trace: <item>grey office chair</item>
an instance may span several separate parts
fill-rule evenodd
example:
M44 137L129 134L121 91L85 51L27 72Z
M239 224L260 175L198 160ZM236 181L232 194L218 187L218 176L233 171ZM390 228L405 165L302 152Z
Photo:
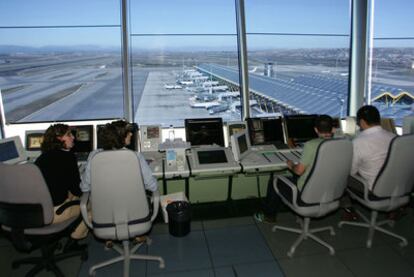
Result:
M156 256L142 255L134 254L143 243L139 243L130 250L130 240L136 237L147 233L152 228L152 223L157 216L159 205L159 195L158 191L153 193L151 200L152 204L152 209L150 209L141 173L139 160L135 153L130 150L125 149L121 150L107 151L100 152L93 157L91 161L91 187L90 198L88 193L83 194L81 200L81 210L85 221L97 237L106 240L121 241L123 246L122 248L114 243L113 248L122 255L117 257L93 266L89 270L89 275L95 275L95 271L100 268L119 262L123 261L124 265L124 276L129 276L129 267L131 259L153 260L160 262L160 268L164 268L164 260L160 257ZM92 220L88 219L87 207L88 197L91 205ZM148 237L147 244L151 242Z
M368 236L366 245L370 249L373 239L375 230L382 232L401 240L400 246L406 246L408 243L405 238L383 228L379 226L386 224L393 224L392 220L377 221L378 212L386 212L394 210L408 203L410 199L410 194L413 188L414 182L414 135L403 135L405 136L395 137L391 142L387 157L373 185L372 190L369 190L367 185L362 178L354 177L350 177L361 187L360 189L348 187L347 190L352 198L371 210L370 220L358 210L358 213L365 223L359 222L353 222L343 221L339 222L338 226L347 225L365 227L369 228Z
M274 233L277 229L301 234L291 247L287 254L291 258L296 249L304 239L310 238L321 244L329 249L331 256L335 253L334 248L314 235L314 233L329 230L331 235L335 235L334 229L330 226L316 229L309 229L310 222L310 218L316 218L321 217L335 210L339 207L339 200L345 190L348 176L350 172L352 160L352 142L346 139L333 139L324 141L318 146L316 157L310 172L301 191L298 191L297 186L289 179L284 176L278 176L274 181L274 188L276 192L281 198L283 202L297 214L304 218L300 222L302 228L298 229L276 225L271 229Z
M80 255L83 260L87 259L87 251L79 251L65 252L55 255L55 251L59 248L59 239L69 235L74 230L81 220L81 217L75 217L59 223L52 224L54 213L53 203L48 188L40 171L37 166L33 164L9 165L0 163L0 223L2 227L10 237L13 244L16 249L23 252L30 252L37 248L41 249L41 257L31 257L17 260L12 263L12 267L16 268L23 264L35 264L35 266L28 272L26 276L33 276L44 269L53 271L56 276L63 276L63 272L55 265L58 261L75 256ZM61 213L66 208L72 205L78 205L80 201L70 201L61 206L56 212Z

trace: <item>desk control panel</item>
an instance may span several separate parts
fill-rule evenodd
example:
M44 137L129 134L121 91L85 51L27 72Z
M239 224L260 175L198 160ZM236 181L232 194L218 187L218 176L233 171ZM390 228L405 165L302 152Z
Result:
M229 147L213 146L208 146L204 147L192 148L189 154L189 161L191 169L192 176L221 176L232 175L236 173L240 172L241 168L239 164L235 161L233 155Z
M258 172L262 172L279 171L287 168L286 160L291 160L294 162L299 162L301 157L302 151L301 149L283 149L285 150L267 151L262 152L260 151L251 151L247 156L243 158L240 162L243 168L243 172L247 173Z
M186 178L190 176L190 173L188 165L186 161L176 161L175 166L173 164L167 165L167 162L171 162L172 156L168 157L171 160L167 161L167 153L165 151L161 152L157 151L149 151L145 152L142 152L142 154L146 160L153 173L154 177L159 179L164 178L169 179L181 177L182 178ZM169 155L173 155L170 152Z

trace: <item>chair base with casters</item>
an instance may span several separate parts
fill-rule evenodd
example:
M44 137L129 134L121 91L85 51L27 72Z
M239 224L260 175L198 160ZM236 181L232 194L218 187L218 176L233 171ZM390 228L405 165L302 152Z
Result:
M56 263L62 260L73 257L77 256L81 256L81 260L84 261L88 259L88 254L86 250L73 251L69 252L65 252L58 254L54 254L56 250L60 249L60 243L56 243L50 244L42 245L41 249L41 256L37 257L29 257L13 261L12 264L12 268L16 269L25 264L32 264L36 265L25 275L27 277L34 276L43 270L51 271L57 276L64 276L61 270L57 267Z
M156 256L144 255L134 254L145 242L141 242L130 248L130 244L129 240L123 240L122 243L122 248L116 244L113 244L112 248L121 255L119 256L95 265L89 268L89 276L95 276L97 270L104 267L123 261L124 266L122 271L124 272L123 276L127 277L129 274L130 264L131 260L140 260L159 261L159 268L165 268L165 263L162 257ZM148 246L151 244L151 239L147 238L146 242Z
M367 248L371 248L374 235L375 231L379 231L400 240L401 241L399 245L402 247L408 246L408 240L403 237L381 227L383 225L387 224L393 226L395 221L389 220L377 221L378 211L372 211L370 219L367 218L364 214L357 210L356 211L360 217L364 222L341 221L338 223L338 227L342 227L344 225L349 225L359 227L368 227L368 235L366 244Z
M315 237L314 233L325 231L330 231L331 236L335 235L334 228L330 226L312 229L309 229L310 221L310 217L305 217L303 220L299 218L300 222L302 229L286 227L277 225L272 226L272 231L281 230L300 234L300 235L291 247L287 253L288 257L292 257L294 255L296 248L300 245L303 240L310 238L329 249L330 254L333 255L336 253L333 247L316 236Z

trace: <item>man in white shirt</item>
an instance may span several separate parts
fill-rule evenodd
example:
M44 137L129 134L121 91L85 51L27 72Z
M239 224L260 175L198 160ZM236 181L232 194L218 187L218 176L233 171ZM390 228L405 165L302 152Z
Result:
M376 107L369 105L367 105L360 108L357 113L357 123L360 128L361 132L353 141L353 158L351 171L351 175L348 186L355 190L362 192L364 191L364 186L356 179L351 177L356 176L361 177L368 186L369 190L371 190L377 176L386 159L390 143L395 136L395 134L388 132L381 127L381 121L380 114ZM351 203L349 198L343 198L342 205L346 211L343 217L344 220L355 219L357 218L356 214L351 207Z
M395 134L388 132L381 127L381 121L379 112L376 107L367 105L360 108L357 113L357 123L362 131L353 141L353 159L351 173L352 176L358 175L363 178L368 185L370 190L387 156L389 146L391 141L395 136Z

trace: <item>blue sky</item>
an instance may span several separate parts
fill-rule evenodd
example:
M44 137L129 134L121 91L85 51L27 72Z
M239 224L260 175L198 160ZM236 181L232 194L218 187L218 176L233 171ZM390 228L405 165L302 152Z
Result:
M12 44L26 46L69 45L95 45L120 47L120 2L116 0L3 0L0 4L0 27L21 26L80 26L105 25L105 27L78 28L26 29L0 29L0 45ZM156 47L162 49L168 46L173 48L194 47L209 49L222 47L228 50L234 50L236 43L235 35L236 31L234 0L211 0L207 1L195 0L134 0L130 2L131 12L131 32L138 35L150 33L165 34L228 34L228 36L218 36L190 37L186 36L170 37L133 37L132 42L134 47ZM350 33L349 0L245 0L246 20L246 32L301 33L337 34L346 35ZM377 0L375 4L375 35L381 37L413 37L414 20L412 14L414 7L414 0ZM294 36L249 36L248 41L251 48L286 47L295 48L304 46L313 47L345 47L349 44L346 38L329 38Z

